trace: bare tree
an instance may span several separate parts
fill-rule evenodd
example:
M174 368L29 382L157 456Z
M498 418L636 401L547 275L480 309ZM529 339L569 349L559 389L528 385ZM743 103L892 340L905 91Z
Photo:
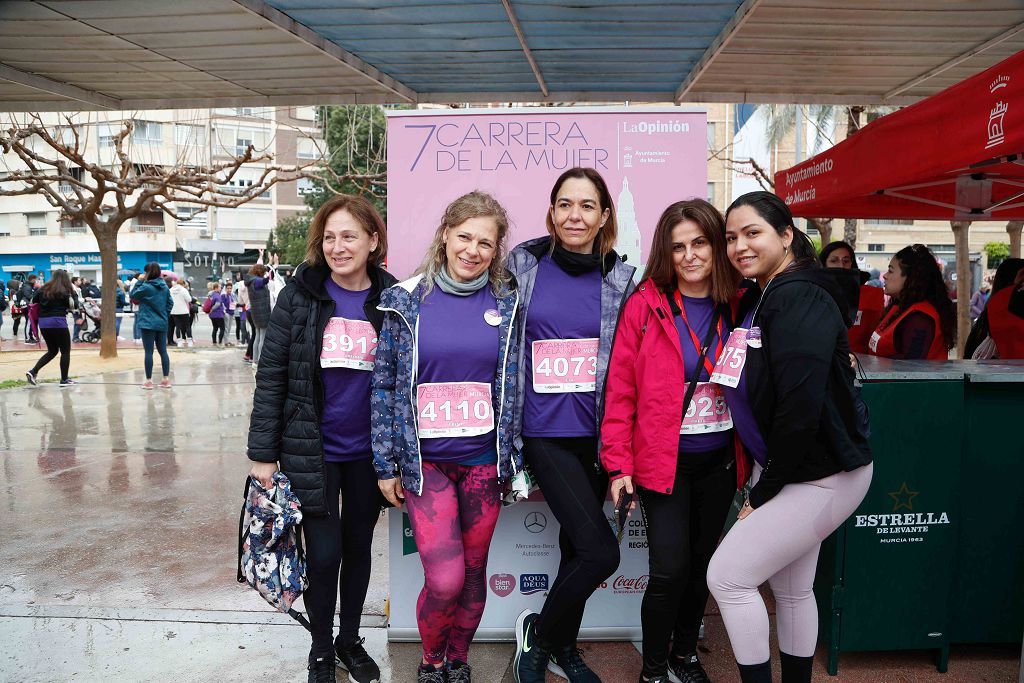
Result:
M111 124L112 158L105 164L87 154L85 140L91 126L66 115L59 123L51 124L38 114L27 114L19 118L12 117L6 130L0 131L0 145L6 169L0 176L0 197L38 194L60 211L62 220L82 221L96 238L101 258L103 301L114 302L117 276L117 237L122 226L144 212L161 211L178 220L179 203L197 207L201 211L211 207L230 208L241 206L269 190L275 184L313 176L320 159L296 166L275 165L273 155L249 144L243 153L216 163L209 154L184 161L188 155L179 154L171 164L132 158L131 138L135 123L130 118ZM102 306L100 357L116 357L115 306ZM255 169L257 177L240 188L226 186L238 177L243 168Z

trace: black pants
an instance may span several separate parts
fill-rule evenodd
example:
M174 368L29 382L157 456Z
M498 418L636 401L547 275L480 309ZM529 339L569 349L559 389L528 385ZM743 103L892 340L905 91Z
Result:
M246 319L249 331L249 335L245 355L246 358L252 358L254 341L255 339L255 326L253 321L251 315L247 315Z
M40 369L47 364L60 352L60 366L61 380L68 380L70 362L71 338L69 330L65 327L50 329L43 328L39 331L48 349L31 370L33 375L37 375Z
M371 458L366 458L358 461L345 463L325 463L325 479L328 508L328 515L305 517L302 522L307 564L308 590L303 594L312 632L312 654L333 656L332 623L340 592L339 643L348 644L358 636L360 620L370 576L373 529L380 515L380 495ZM340 493L341 511L337 508Z
M536 624L537 642L549 649L575 644L587 601L592 594L618 567L620 558L618 544L603 511L608 485L608 476L597 462L597 438L548 438L524 437L524 456L531 473L536 480L553 514L561 527L559 538L561 557L559 568Z
M210 317L213 326L212 339L213 344L222 343L224 342L225 328L225 322L223 317L219 318Z
M669 651L669 639L673 640L672 653L678 657L696 652L698 633L708 598L707 568L721 536L727 514L736 491L732 446L717 451L681 454L678 459L672 494L666 494L639 488L639 495L645 522L649 551L649 583L644 595L641 610L643 638L643 676L666 676Z

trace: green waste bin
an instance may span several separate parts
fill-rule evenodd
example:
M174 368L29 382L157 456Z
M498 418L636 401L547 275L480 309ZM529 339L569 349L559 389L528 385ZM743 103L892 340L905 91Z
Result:
M852 517L823 543L815 585L820 621L820 636L829 644L828 673L837 674L839 652L920 649L934 650L940 672L947 668L950 639L950 593L953 588L961 506L961 454L964 437L964 373L949 364L919 364L867 358L868 379L862 391L871 413L874 472L870 490Z

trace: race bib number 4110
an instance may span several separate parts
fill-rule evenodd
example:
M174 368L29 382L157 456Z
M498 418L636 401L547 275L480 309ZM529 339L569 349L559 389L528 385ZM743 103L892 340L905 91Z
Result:
M378 343L376 331L370 321L352 320L341 317L331 317L324 331L320 362L322 368L336 367L372 371Z
M475 382L450 382L448 383L426 383L417 385L417 393L418 429L420 438L445 438L474 436L488 433L494 429L494 420L490 384Z
M532 343L532 375L534 391L538 393L560 393L593 392L596 388L597 360L599 345L599 338L564 340L537 340Z

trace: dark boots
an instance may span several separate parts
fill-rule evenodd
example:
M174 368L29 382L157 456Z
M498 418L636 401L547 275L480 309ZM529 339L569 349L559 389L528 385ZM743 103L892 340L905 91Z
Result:
M763 663L754 665L749 665L737 664L739 670L742 683L772 683L772 673L770 660Z
M799 657L780 652L781 660L782 683L811 683L811 678L813 661L813 657Z

